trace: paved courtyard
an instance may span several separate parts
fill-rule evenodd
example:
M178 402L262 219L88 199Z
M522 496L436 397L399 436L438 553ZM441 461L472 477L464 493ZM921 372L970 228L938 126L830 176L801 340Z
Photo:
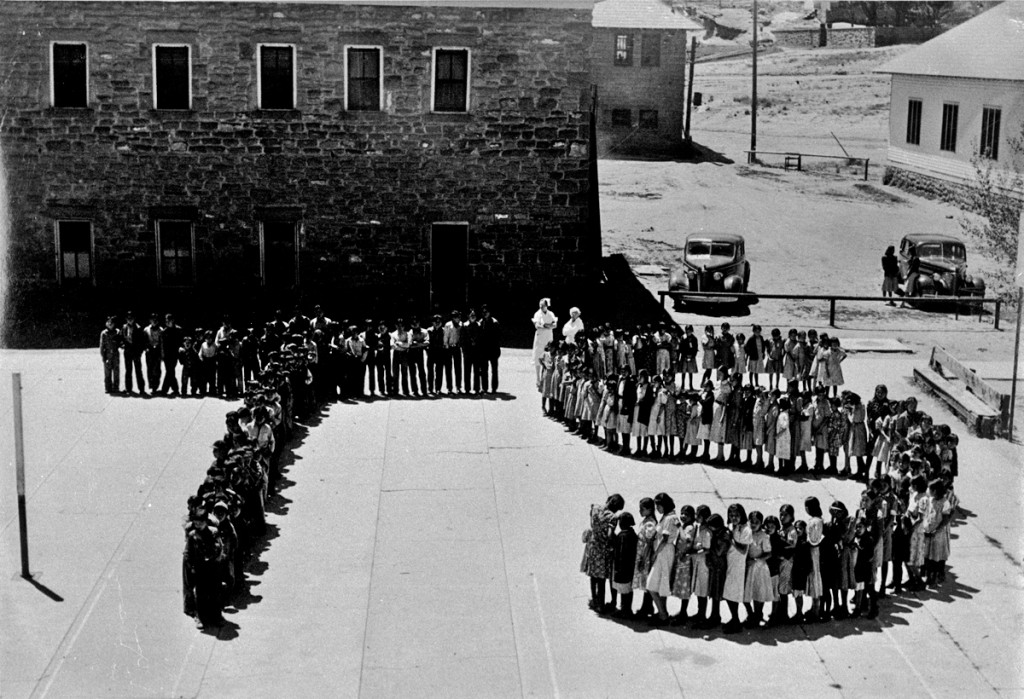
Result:
M665 490L680 503L706 503L719 513L733 500L767 511L812 494L854 505L860 485L846 480L766 477L710 467L625 459L591 447L541 415L527 351L505 350L502 362L502 395L492 399L399 400L332 405L299 436L271 511L268 542L248 571L249 593L228 610L229 623L216 635L199 632L181 612L180 560L186 499L199 483L229 404L215 399L114 399L102 393L96 351L0 352L0 452L3 456L0 568L0 696L378 697L741 696L751 692L789 696L1024 696L1021 447L963 435L958 490L966 515L955 526L950 576L939 592L884 600L879 618L724 635L685 629L659 629L597 617L587 609L588 585L578 571L589 504L621 491L635 514L637 499ZM9 375L23 372L31 555L36 585L20 579ZM880 380L897 396L918 393L907 381L919 356L854 355L844 364L849 384L865 395ZM926 397L922 407L954 424L954 418Z

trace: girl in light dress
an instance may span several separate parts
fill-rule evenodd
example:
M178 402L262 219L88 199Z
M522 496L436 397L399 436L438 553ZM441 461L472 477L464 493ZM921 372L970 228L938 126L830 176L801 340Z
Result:
M699 435L701 424L701 407L698 400L698 394L691 392L686 395L685 411L677 408L677 417L681 414L685 414L687 419L684 439L685 455L691 459L697 459L698 455L700 440Z
M746 627L757 628L764 620L764 603L774 603L774 595L768 561L771 554L771 542L769 533L763 529L764 517L761 512L756 510L751 512L748 519L751 531L751 542L747 548L747 563L744 590L744 600L747 612Z
M676 558L675 549L681 525L680 519L675 512L674 501L667 493L658 493L655 497L655 506L660 516L653 544L654 549L653 560L646 584L646 589L652 596L657 616L652 622L656 625L668 624L667 598L672 592L671 577Z
M594 422L599 408L601 396L599 382L594 376L593 369L585 366L584 370L585 378L580 388L582 395L578 400L579 406L579 417L581 425L581 432L589 441L593 441L597 438L596 429Z
M717 454L713 462L722 464L725 460L725 449L727 426L727 408L733 388L732 382L727 380L721 383L717 392L714 397L714 415L710 430L709 440L717 445Z
M950 546L949 524L953 514L953 505L948 495L946 484L940 479L935 479L929 484L928 491L929 496L928 505L925 515L925 528L926 550L925 555L926 585L937 585L945 581L945 564L949 556Z
M550 415L553 409L553 402L550 393L550 384L556 358L555 353L555 346L554 342L549 342L544 348L542 354L539 359L538 370L538 387L542 396L542 408L545 414Z
M605 437L604 445L605 449L610 450L618 443L618 397L617 393L618 385L618 377L614 374L610 374L604 381L601 400L596 425L604 429Z
M790 400L786 397L780 397L777 404L777 416L775 422L775 454L779 467L779 473L786 473L790 468L793 454L790 424Z
M764 470L770 473L774 473L777 447L777 422L780 412L778 403L780 392L777 388L769 392L764 421L764 453L765 459Z
M847 473L851 472L849 460L852 458L857 464L857 476L867 481L867 473L865 463L867 451L866 411L858 394L850 392L847 396L844 412L850 424L845 453L847 460Z
M819 620L820 600L823 593L820 569L820 556L819 547L823 539L824 525L820 503L816 497L811 496L805 499L805 511L809 517L807 521L807 542L810 547L810 568L804 590L806 596L811 599L811 606L809 616L805 616L805 621L812 622Z
M617 388L619 407L617 428L621 442L619 454L630 455L630 441L632 422L636 399L636 383L631 374L631 368L627 365L622 366Z
M842 363L845 359L847 355L841 348L839 338L831 338L831 345L827 357L827 381L825 385L831 387L834 395L838 395L840 386L844 385L845 382L842 367Z
M653 547L657 529L657 520L655 516L655 503L652 498L646 497L640 500L638 506L641 520L637 527L638 542L636 559L634 568L633 589L643 591L643 599L636 616L644 617L652 612L652 599L646 589L647 576L650 571L653 560Z
M665 448L666 438L666 411L668 400L668 392L665 386L661 375L655 374L652 380L652 389L654 396L648 427L648 435L650 439L652 456L658 458L666 454Z
M747 561L747 550L753 540L751 527L748 523L746 512L742 505L734 503L728 507L727 516L732 538L731 545L728 552L725 582L722 595L730 611L730 620L722 629L727 633L737 633L742 627L739 618L739 607L745 598L745 585Z
M926 518L930 505L930 501L927 478L922 474L918 474L911 480L911 489L906 516L912 528L910 533L909 554L906 566L908 571L909 579L907 586L907 590L918 590L923 589L924 585L922 574L925 563L927 550L926 531Z
M787 389L792 382L798 381L800 375L800 352L798 342L796 329L789 329L788 336L783 346L783 368L782 373L787 382Z

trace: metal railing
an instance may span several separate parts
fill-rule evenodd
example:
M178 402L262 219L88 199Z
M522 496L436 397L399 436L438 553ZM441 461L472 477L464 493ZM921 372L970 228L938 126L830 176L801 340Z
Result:
M687 291L661 291L657 292L661 299L663 308L666 304L666 299L670 297L676 300L689 299L734 299L738 302L756 302L760 299L814 300L829 301L829 326L835 327L836 301L873 302L882 302L898 300L915 304L955 304L955 317L959 318L961 304L981 309L985 304L994 304L993 321L993 329L999 330L1002 299L959 295L955 296L934 296L896 297L839 295L734 293ZM979 323L983 316L979 313Z
M815 158L845 160L849 162L858 161L864 162L863 180L868 181L870 158L861 157L803 153L792 151L764 151L746 150L748 165L759 161L758 155L769 155L784 156L783 167L786 171L792 168L802 172L803 158Z

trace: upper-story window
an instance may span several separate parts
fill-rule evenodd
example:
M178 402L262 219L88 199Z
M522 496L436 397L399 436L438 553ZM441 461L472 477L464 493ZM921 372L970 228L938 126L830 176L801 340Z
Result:
M611 125L617 127L631 127L632 125L630 109L620 109L611 109Z
M640 63L641 67L656 67L660 66L661 47L661 33L649 33L645 32L642 36L641 47L641 59Z
M52 46L51 63L51 103L53 107L86 108L88 101L88 52L86 43L62 43L54 42Z
M958 113L958 104L950 103L945 103L943 107L940 140L940 150L955 152L957 143Z
M377 111L381 109L382 75L382 49L378 47L357 47L347 47L346 54L346 109L353 111Z
M259 83L258 88L258 105L260 109L277 110L295 108L296 81L294 53L296 48L292 45L272 44L260 44L257 53Z
M979 146L981 156L994 160L998 160L999 150L999 142L1001 115L1001 109L994 107L984 107L982 116L981 139Z
M633 35L629 33L615 35L614 50L614 65L619 66L631 66L633 63Z
M918 99L910 99L908 102L908 114L907 119L906 142L913 145L920 145L920 137L922 113L922 101Z
M62 283L91 283L93 279L92 250L92 228L90 222L78 220L57 221L56 239L57 253L57 268L58 280Z
M187 45L166 45L154 44L153 52L154 108L159 109L167 109L186 110L191 108L191 48Z
M468 112L469 94L470 54L468 49L445 49L439 48L434 50L434 81L432 99L432 112Z

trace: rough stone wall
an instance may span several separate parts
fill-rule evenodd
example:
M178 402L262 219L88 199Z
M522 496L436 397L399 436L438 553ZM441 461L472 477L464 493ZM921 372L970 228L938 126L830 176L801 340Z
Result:
M983 213L976 210L976 199L969 185L957 183L918 173L910 170L889 165L885 170L883 177L883 184L895 187L931 199L945 202L976 213ZM1003 200L1008 211L1020 211L1020 203L1006 196Z
M685 88L687 57L687 40L685 30L599 29L594 30L592 57L594 80L598 87L598 151L601 156L670 154L676 152L682 144L683 119L685 114ZM614 64L615 35L630 31L634 37L633 66L618 66ZM659 36L661 44L660 67L645 67L640 65L642 42ZM648 130L639 128L639 113L641 109L658 110L658 129ZM631 127L612 126L612 111L616 109L629 109L631 113Z
M518 292L531 296L592 279L599 263L600 242L588 216L588 114L591 32L589 12L574 10L447 8L314 4L118 2L14 2L0 6L0 64L13 72L0 83L0 141L11 187L12 279L15 289L34 294L56 291L54 220L81 216L94 222L96 295L106 298L207 299L210 288L259 294L257 225L263 207L288 207L300 213L300 294L330 292L339 304L370 299L385 307L406 304L424 308L429 297L431 222L469 222L469 298L474 302ZM197 278L194 290L170 290L157 287L154 220L171 212L194 218ZM295 43L298 86L295 110L278 112L256 110L256 44ZM187 43L192 46L193 110L153 110L151 45L157 42ZM49 43L55 40L88 42L90 69L88 110L50 108ZM471 106L468 115L430 112L431 48L441 46L471 49ZM344 112L344 45L383 46L383 112Z
M855 27L853 28L828 28L828 46L823 48L863 48L875 46L875 27ZM792 48L818 48L820 33L818 27L779 29L772 29L776 45Z

